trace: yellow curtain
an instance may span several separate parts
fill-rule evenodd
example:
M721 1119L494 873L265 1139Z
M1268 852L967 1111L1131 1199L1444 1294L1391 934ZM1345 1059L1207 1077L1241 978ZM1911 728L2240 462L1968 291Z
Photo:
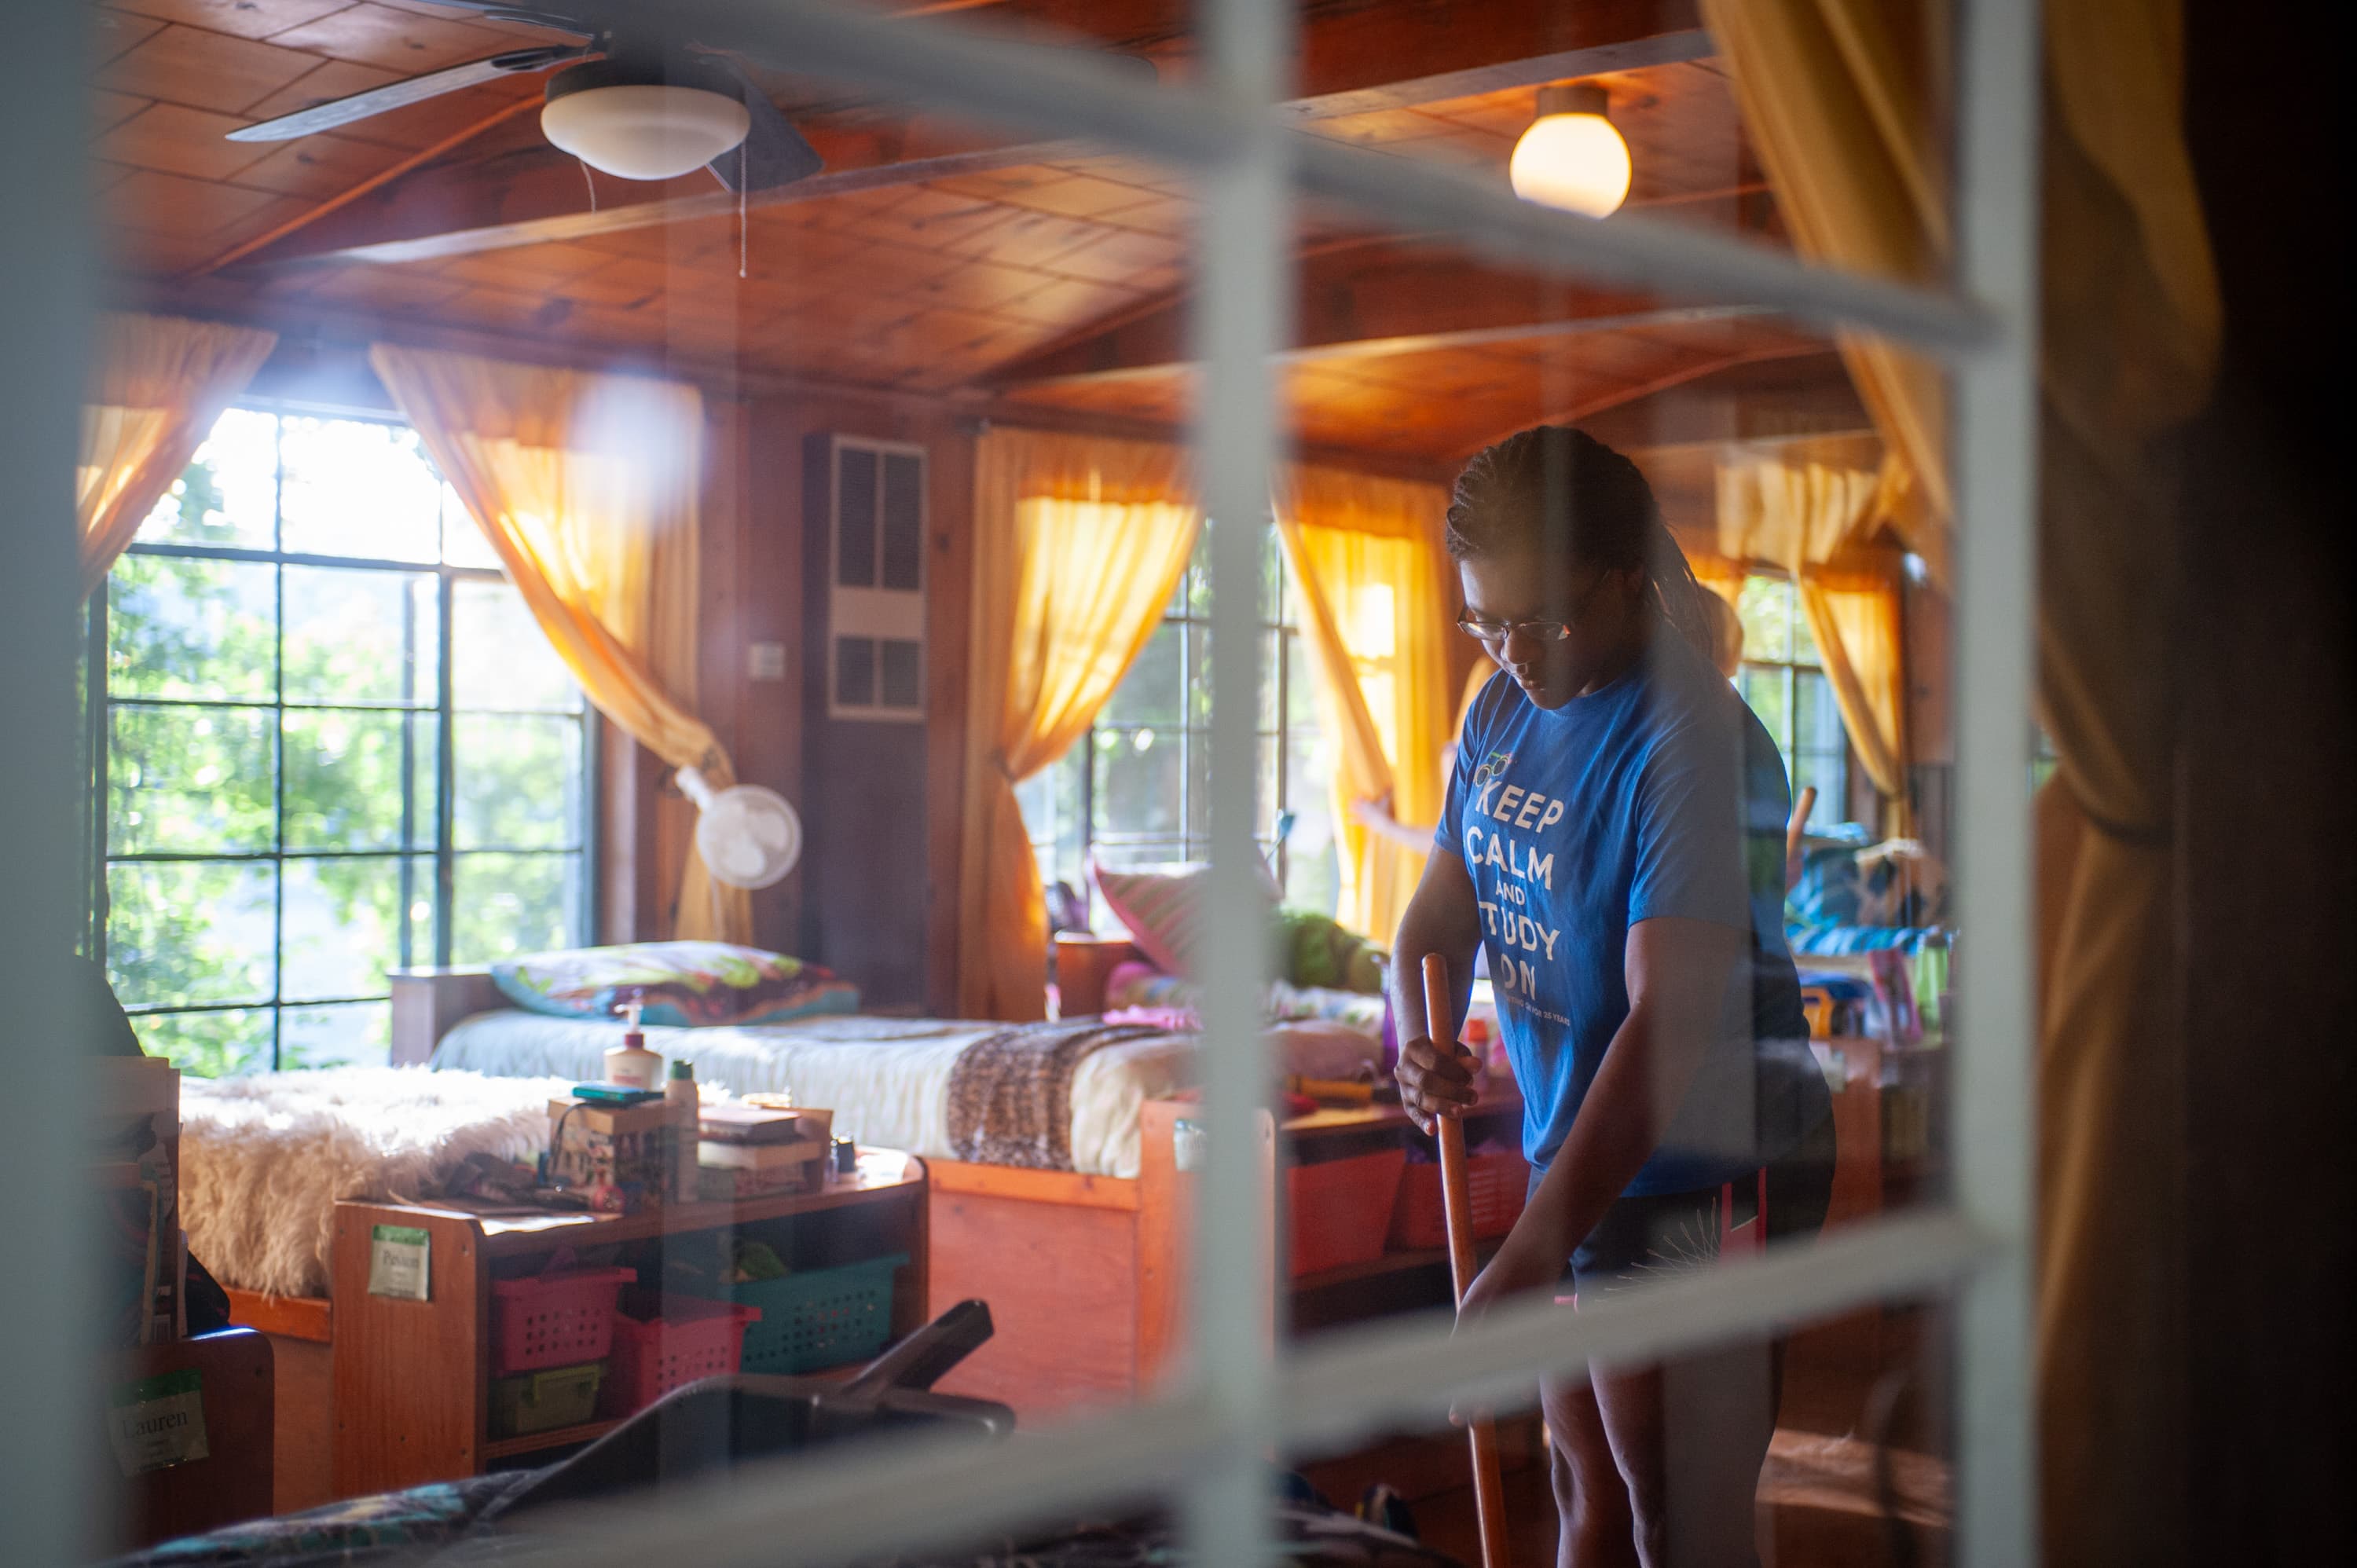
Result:
M487 537L539 626L600 713L672 767L697 765L716 789L734 783L733 768L712 732L691 713L696 692L697 498L701 476L702 398L694 388L671 381L516 364L379 343L371 362ZM748 942L753 933L748 893L715 882L690 841L673 926L677 937Z
M84 405L76 478L81 596L85 599L98 586L155 505L183 471L228 403L243 389L276 344L276 333L255 328L152 315L108 312L99 320L99 361L93 400Z
M1333 781L1333 817L1340 866L1340 923L1387 945L1420 876L1426 855L1367 831L1350 812L1351 801L1390 795L1398 821L1437 822L1447 783L1442 754L1452 738L1447 644L1455 601L1440 539L1448 494L1437 486L1329 468L1293 467L1280 474L1275 512L1295 569L1321 717L1337 741L1339 765Z
M1943 38L1947 7L1911 0L1703 0L1703 16L1732 73L1742 120L1801 253L1862 274L1913 281L1941 276L1949 247L1944 132L1927 106L1935 101L1926 76L1930 40ZM1889 520L1939 582L1949 581L1950 490L1943 448L1948 416L1938 365L1881 339L1843 333L1839 347L1860 397L1900 472L1891 483L1905 497Z
M969 651L966 775L960 889L959 1010L964 1016L1029 1020L1044 1015L1046 924L1043 892L1015 786L1057 760L1081 736L1157 626L1194 547L1200 527L1183 449L1171 446L995 429L977 442L973 614Z
M2178 0L2050 0L2045 7L2040 454L2040 705L2062 762L2040 813L2040 884L2057 902L2040 931L2039 1344L2046 1556L2063 1563L2161 1563L2183 1557L2182 1534L2153 1499L2174 1494L2185 1429L2178 1377L2187 1353L2169 1281L2182 1241L2179 1210L2166 1199L2182 1182L2175 1024L2152 977L2171 962L2171 739L2165 616L2172 563L2169 499L2154 489L2153 446L2204 402L2219 349L2222 305L2180 122L2183 27ZM1901 27L1926 9L1894 0L1704 0L1704 16L1730 65L1747 125L1804 255L1866 272L1920 282L1944 271L1946 179L1928 155L1943 128L1925 82L1910 73ZM1938 384L1921 360L1845 345L1854 376L1912 492L1894 521L1943 577L1947 553L1926 546L1949 508Z
M1889 511L1898 467L1887 461L1878 473L1820 463L1770 460L1721 467L1717 476L1719 552L1729 562L1765 561L1788 571L1854 750L1884 802L1885 830L1903 833L1908 826L1904 675L1898 567L1856 543Z

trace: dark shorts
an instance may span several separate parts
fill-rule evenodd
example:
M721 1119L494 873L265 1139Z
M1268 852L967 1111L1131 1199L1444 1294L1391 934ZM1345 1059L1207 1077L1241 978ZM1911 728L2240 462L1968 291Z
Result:
M1679 1193L1622 1196L1573 1252L1564 1276L1565 1285L1589 1294L1717 1262L1729 1219L1738 1229L1759 1220L1763 1185L1766 1208L1765 1237L1770 1243L1813 1236L1822 1228L1829 1205L1835 1154L1835 1124L1827 1114L1795 1149L1765 1166L1764 1184L1757 1174L1738 1178L1728 1186Z

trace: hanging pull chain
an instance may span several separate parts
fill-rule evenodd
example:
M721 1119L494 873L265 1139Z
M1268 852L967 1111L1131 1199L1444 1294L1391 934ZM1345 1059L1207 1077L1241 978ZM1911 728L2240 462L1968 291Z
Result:
M739 142L739 173L737 214L739 230L739 279L744 280L748 275L748 164L747 149L748 142Z
M597 211L597 197L593 176L589 166L585 161L576 157L576 162L580 167L588 191L590 209L593 214Z

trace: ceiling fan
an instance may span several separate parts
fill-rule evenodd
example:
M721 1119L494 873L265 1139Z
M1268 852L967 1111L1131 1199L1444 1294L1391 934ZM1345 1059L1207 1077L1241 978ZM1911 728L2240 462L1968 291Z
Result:
M705 164L729 190L764 190L789 184L817 172L823 161L730 52L652 27L636 29L619 18L615 0L576 6L580 15L476 0L436 0L495 20L520 23L571 34L579 43L527 46L394 82L231 132L232 141L282 141L329 130L507 75L557 70L547 82L541 128L554 145L602 172L640 181L674 178Z

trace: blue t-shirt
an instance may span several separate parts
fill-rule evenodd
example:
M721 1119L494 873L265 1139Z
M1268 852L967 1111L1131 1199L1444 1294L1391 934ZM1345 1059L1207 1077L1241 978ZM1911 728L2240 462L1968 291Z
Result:
M1565 1139L1629 1006L1623 963L1629 927L1650 917L1679 917L1744 928L1752 934L1749 972L1727 995L1718 1035L1654 1154L1626 1190L1655 1195L1715 1187L1785 1154L1831 1109L1808 1048L1798 983L1781 926L1784 831L1791 807L1784 768L1771 738L1728 683L1674 630L1658 626L1644 657L1608 686L1551 712L1535 707L1502 671L1489 682L1469 713L1437 844L1461 856L1473 880L1503 1040L1526 1103L1523 1145L1533 1166L1544 1168Z

